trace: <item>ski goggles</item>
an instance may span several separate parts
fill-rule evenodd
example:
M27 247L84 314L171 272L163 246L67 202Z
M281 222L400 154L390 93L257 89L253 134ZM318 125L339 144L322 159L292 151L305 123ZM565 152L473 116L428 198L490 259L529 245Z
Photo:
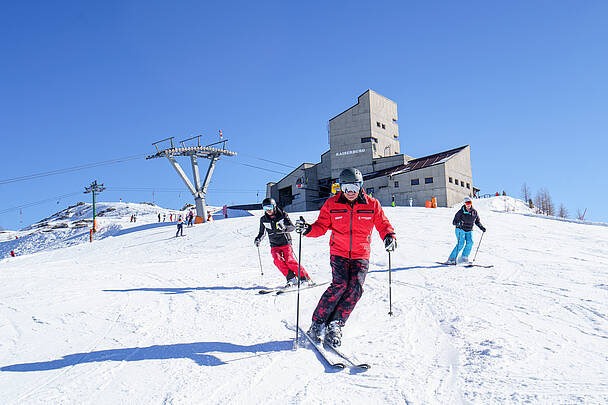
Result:
M468 201L463 204L467 205L472 205L472 202L470 201Z
M354 193L359 193L359 192L361 188L361 183L344 183L346 184L341 184L341 190L344 194L349 192Z
M263 207L264 211L270 211L274 210L274 206L272 205L264 205Z

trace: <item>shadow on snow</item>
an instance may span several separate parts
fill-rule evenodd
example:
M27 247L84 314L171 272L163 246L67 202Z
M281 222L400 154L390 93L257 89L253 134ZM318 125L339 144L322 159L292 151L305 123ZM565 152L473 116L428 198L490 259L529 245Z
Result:
M78 353L67 355L60 359L50 361L16 364L2 367L0 371L7 372L24 372L54 370L81 364L110 361L128 361L159 360L189 358L201 366L217 366L226 364L232 360L224 361L215 356L206 353L212 352L235 353L252 353L257 356L261 353L268 353L292 350L293 343L290 339L286 341L275 341L245 346L222 342L203 342L166 345L159 345L144 347L104 350L85 353Z
M407 270L424 269L437 269L442 268L444 269L449 267L445 265L436 264L438 265L424 266L415 266L405 267L393 268L390 272L395 272ZM388 272L388 268L385 269L368 271L368 273L379 273Z
M269 287L259 286L248 287L230 286L217 286L213 287L193 287L171 288L143 288L123 289L111 290L109 289L101 291L106 292L159 292L167 294L183 294L192 292L197 291L211 291L234 290L258 290L263 289Z
M172 227L176 229L177 222L157 222L153 223L150 223L123 229L122 229L111 236L120 236L149 229L159 228L164 227Z

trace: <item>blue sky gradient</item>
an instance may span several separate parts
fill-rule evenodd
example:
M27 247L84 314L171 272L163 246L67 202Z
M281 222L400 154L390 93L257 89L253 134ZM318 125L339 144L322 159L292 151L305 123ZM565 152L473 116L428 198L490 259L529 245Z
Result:
M608 23L608 3L602 1L420 2L252 2L148 1L60 2L24 1L5 4L0 15L0 112L0 129L4 153L0 169L0 227L18 229L79 201L90 201L90 195L79 194L95 179L109 188L99 197L104 201L153 201L168 208L178 208L193 200L165 158L151 161L141 159L24 181L1 183L21 176L153 152L152 142L174 135L177 141L199 134L209 143L217 140L220 128L239 157L220 160L207 196L209 205L256 202L264 197L266 182L278 180L302 162L316 163L328 148L327 120L355 104L358 96L370 88L398 103L401 151L416 158L470 143L474 184L485 194L503 190L517 197L525 181L534 193L547 188L557 207L562 202L573 216L587 207L587 219L608 222L606 175L602 165L608 145ZM46 203L8 210L47 199ZM258 158L284 163L284 167Z

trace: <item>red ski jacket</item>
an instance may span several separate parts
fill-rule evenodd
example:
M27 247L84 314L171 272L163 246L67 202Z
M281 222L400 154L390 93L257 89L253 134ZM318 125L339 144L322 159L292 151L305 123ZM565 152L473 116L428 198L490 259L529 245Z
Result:
M304 235L311 237L318 237L324 235L329 228L333 231L330 240L330 254L353 259L369 259L371 236L374 225L383 241L388 234L394 234L394 230L384 213L379 201L361 191L354 204L350 203L342 193L329 198L322 207L318 219L311 226L310 231Z

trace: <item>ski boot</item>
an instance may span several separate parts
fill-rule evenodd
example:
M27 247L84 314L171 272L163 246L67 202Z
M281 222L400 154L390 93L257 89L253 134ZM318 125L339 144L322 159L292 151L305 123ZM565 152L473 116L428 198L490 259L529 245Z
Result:
M463 256L462 258L461 256L461 263L467 265L467 264L471 264L470 259L469 261L469 257L467 257Z
M291 277L293 278L288 279L285 287L288 288L295 286L297 286L298 282L298 278L294 276L295 277Z
M302 286L314 286L315 284L312 280L312 279L302 276L300 279L300 282Z
M334 320L329 323L327 327L326 335L323 341L332 346L337 347L341 346L342 331L341 329L343 325L342 321L338 320Z
M450 265L456 265L456 260L454 259L448 258L448 259L445 263L445 264Z
M318 343L321 341L321 338L325 328L325 326L323 323L319 323L313 322L311 326L307 332L306 332L309 337L314 341Z

